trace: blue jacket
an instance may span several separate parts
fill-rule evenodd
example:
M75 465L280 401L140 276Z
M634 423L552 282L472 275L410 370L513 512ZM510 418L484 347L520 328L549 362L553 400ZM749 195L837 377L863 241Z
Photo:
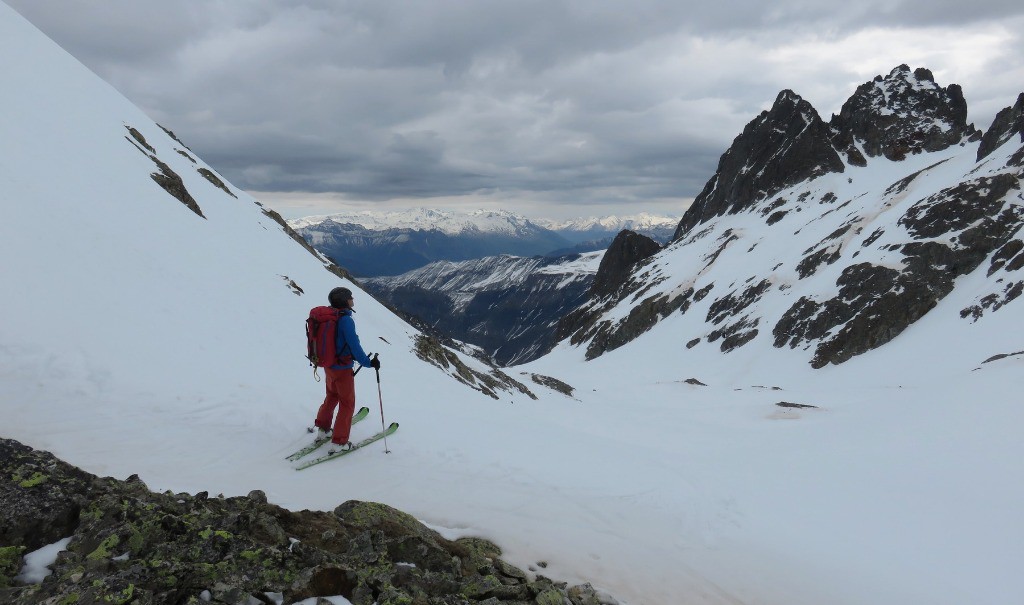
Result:
M338 335L336 345L340 356L349 355L362 366L371 366L371 361L361 346L359 338L356 333L354 320L352 317L353 310L343 310L339 316L338 327ZM331 369L345 369L352 368L354 364L350 363L346 365L334 365Z

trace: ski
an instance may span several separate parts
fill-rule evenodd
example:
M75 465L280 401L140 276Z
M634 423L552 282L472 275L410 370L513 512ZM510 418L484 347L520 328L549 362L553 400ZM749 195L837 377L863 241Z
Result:
M354 444L351 450L337 452L333 454L326 454L304 462L295 467L298 470L302 470L317 464L346 455L396 432L399 427L398 422L393 422L387 429L360 441Z
M325 438L316 437L312 443L287 456L286 460L291 461L295 461L311 453L330 440L329 436ZM363 406L353 415L352 424L364 419L369 413L369 408Z

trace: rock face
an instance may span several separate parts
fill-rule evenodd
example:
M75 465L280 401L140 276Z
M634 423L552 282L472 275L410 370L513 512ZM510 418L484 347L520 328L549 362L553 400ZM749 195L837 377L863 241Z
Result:
M685 298L648 300L639 312L635 309L626 325L614 328L608 323L597 324L597 318L605 311L621 301L623 297L634 290L630 285L630 279L636 267L657 253L662 248L656 241L628 230L623 230L616 237L602 259L589 293L589 299L587 303L563 317L558 325L556 336L558 341L574 333L574 344L590 339L592 344L588 347L587 358L592 359L631 340L638 333L646 330L657 321L656 317L666 315L685 302Z
M657 242L646 236L627 230L623 230L614 239L603 256L590 291L591 297L603 297L611 295L627 281L632 267L637 263L657 253L662 248Z
M792 91L784 90L779 94L770 110L763 112L747 125L720 160L717 172L705 186L680 221L672 240L678 240L695 226L717 216L740 211L788 186L832 172L844 172L845 165L831 143L829 129L812 106Z
M982 134L966 122L967 106L960 87L954 84L944 88L936 84L930 71L922 68L911 71L907 65L900 65L884 77L880 75L859 87L826 126L811 105L790 90L781 91L772 108L749 123L721 159L717 172L684 215L672 240L678 240L697 225L717 216L740 211L788 186L832 172L844 172L846 163L856 166L866 166L866 157L883 156L896 162L912 154L939 151L962 142L978 140Z
M348 501L331 512L289 511L268 503L262 492L231 498L152 492L136 476L124 481L92 476L51 456L10 440L0 439L0 466L5 476L20 479L0 484L0 601L14 605L42 603L110 604L291 603L310 598L341 595L357 605L415 603L434 605L454 603L595 605L601 602L588 584L572 587L539 576L531 580L528 574L501 560L499 547L481 538L446 539L406 514L382 504ZM53 573L40 584L18 585L13 579L22 553L70 535L72 541L52 566Z
M922 317L954 289L954 279L977 269L986 258L1011 242L1024 223L1024 207L1004 203L1011 190L1020 191L1020 176L1004 173L993 178L983 177L948 188L913 205L897 222L915 239L896 248L902 255L903 270L866 263L852 264L844 270L837 281L839 295L821 302L803 297L784 314L774 329L775 345L795 347L805 342L818 342L811 366L816 367L839 363L891 341L908 326Z
M978 150L977 158L979 162L1016 135L1020 137L1024 144L1024 92L1018 96L1015 105L1005 108L998 113L989 129L985 132Z
M834 145L846 154L851 164L864 166L865 160L858 146L870 157L882 156L898 162L911 154L939 151L966 140L976 140L982 134L966 122L967 105L960 87L954 83L944 88L936 84L930 71L921 67L912 72L907 65L900 65L885 77L877 76L873 81L862 84L843 106L839 114L833 116L830 125Z

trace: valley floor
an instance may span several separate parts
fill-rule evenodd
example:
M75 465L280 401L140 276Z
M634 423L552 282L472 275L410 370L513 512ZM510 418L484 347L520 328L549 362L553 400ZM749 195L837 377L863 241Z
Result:
M945 381L857 386L853 374L842 371L800 383L697 376L707 387L645 374L643 368L623 368L616 380L598 363L583 365L569 381L581 386L573 399L549 393L540 399L436 401L382 372L386 418L403 424L386 455L382 444L340 461L295 473L282 458L306 439L304 426L317 398L315 383L302 394L252 393L252 402L221 400L168 401L143 394L129 402L86 382L63 382L64 399L51 399L53 381L43 390L3 375L3 400L19 402L5 411L4 434L52 452L94 473L123 478L138 471L152 489L240 495L262 488L272 502L294 509L330 509L348 499L381 501L411 513L449 536L480 535L501 544L509 561L552 577L574 582L588 581L629 604L684 603L1011 603L1024 589L1017 567L1024 558L1024 496L1019 403L999 385L1020 382L1020 356ZM374 416L357 426L356 437L380 427L372 380L360 380L361 403L374 408ZM817 408L779 407L778 402L813 405Z

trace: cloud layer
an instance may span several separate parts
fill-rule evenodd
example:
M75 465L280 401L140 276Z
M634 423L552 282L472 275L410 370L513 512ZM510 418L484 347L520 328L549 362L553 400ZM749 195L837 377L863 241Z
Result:
M374 201L531 203L555 217L580 206L628 206L627 212L685 206L713 173L718 159L745 124L771 103L780 89L791 88L809 100L826 119L863 82L902 63L931 69L940 85L962 84L976 125L986 129L995 113L1024 89L1024 10L1017 2L985 1L969 4L947 0L841 2L796 0L689 4L669 1L596 2L589 0L366 2L264 0L170 3L145 0L69 3L59 0L6 0L9 4L183 140L236 185L278 199Z

